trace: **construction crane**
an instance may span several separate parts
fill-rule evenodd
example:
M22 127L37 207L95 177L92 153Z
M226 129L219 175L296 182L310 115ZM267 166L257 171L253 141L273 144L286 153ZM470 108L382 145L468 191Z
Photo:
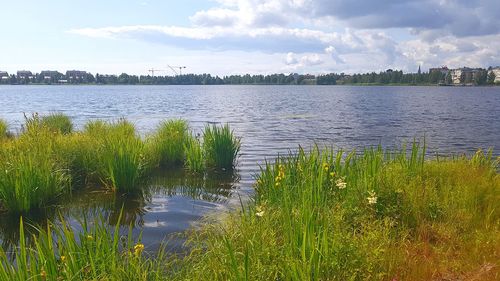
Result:
M151 74L151 76L154 76L154 73L157 72L166 71L161 69L156 69L152 68L148 70Z
M187 67L185 66L174 66L166 65L177 75L182 75L182 69ZM178 72L174 69L178 68L179 70L179 72Z

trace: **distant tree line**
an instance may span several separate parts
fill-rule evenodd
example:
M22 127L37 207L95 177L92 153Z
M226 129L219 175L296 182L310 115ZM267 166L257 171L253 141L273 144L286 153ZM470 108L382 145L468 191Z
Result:
M398 85L421 85L454 84L453 77L450 72L446 73L438 71L423 72L411 73L404 73L400 70L394 70L388 69L387 71L356 74L333 73L320 75L298 74L245 75L215 76L208 74L187 74L172 76L129 75L125 73L118 75L99 74L93 75L86 72L69 72L65 75L56 71L49 71L28 75L5 75L0 78L0 84L82 84L137 85L250 85L303 85L307 84L316 85ZM494 84L496 74L488 69L475 69L473 75L464 75L460 78L463 84L483 85Z

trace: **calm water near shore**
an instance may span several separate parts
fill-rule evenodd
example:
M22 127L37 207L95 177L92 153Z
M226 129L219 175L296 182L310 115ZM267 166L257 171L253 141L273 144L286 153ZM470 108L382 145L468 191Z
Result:
M425 136L430 154L471 153L480 148L493 147L495 155L499 155L500 141L500 87L381 87L329 86L0 86L0 118L8 122L12 131L19 131L24 118L22 114L62 112L71 117L78 129L89 119L115 120L123 116L133 122L144 136L153 130L161 120L172 118L186 119L195 133L200 132L206 123L229 123L237 135L242 137L242 147L237 169L232 173L210 174L197 178L187 174L182 170L161 172L153 179L145 195L139 198L123 198L98 190L88 190L74 193L58 210L73 224L84 216L103 212L111 225L115 225L120 209L124 205L124 229L131 223L137 235L142 229L143 242L147 247L154 248L169 234L180 232L197 223L207 213L227 210L229 206L238 206L240 198L252 193L253 176L259 171L259 163L294 149L299 145L307 146L315 143L347 149L351 149L380 144L391 149L404 141ZM16 239L17 225L8 218L0 217L0 238L5 244ZM182 239L171 239L172 247L178 246ZM55 218L57 212L50 212L44 217Z

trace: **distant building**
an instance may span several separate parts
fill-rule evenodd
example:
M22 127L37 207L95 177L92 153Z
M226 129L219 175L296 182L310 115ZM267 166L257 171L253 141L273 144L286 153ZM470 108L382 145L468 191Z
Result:
M452 84L472 84L477 80L477 76L481 70L482 69L476 68L463 67L463 68L456 69L450 70L451 80Z
M31 71L23 70L19 70L21 71L17 71L17 78L20 79L32 79L33 77L33 75Z
M495 75L494 83L500 83L500 67L496 67L489 70L488 74L492 73L496 74Z
M40 76L45 80L58 80L62 75L63 74L57 71L51 71L47 70L45 71L41 71Z
M8 80L9 78L9 77L8 73L4 71L0 71L0 80Z
M68 70L67 72L66 70L66 79L69 80L74 80L83 79L87 76L87 72L85 71L72 70Z

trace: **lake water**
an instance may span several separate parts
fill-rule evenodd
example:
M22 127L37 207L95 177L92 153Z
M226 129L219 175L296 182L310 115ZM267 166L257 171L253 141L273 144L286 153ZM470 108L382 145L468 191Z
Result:
M23 114L61 112L70 116L78 129L89 119L115 120L123 116L133 122L144 136L153 131L161 119L182 118L188 120L193 131L197 134L208 123L229 123L237 135L242 137L241 155L236 171L231 174L213 174L198 178L187 175L181 170L158 174L144 198L117 198L112 194L97 190L80 192L68 199L58 210L72 223L88 213L104 212L110 225L114 225L122 205L125 205L125 225L133 223L135 235L142 231L144 244L153 249L167 235L180 232L194 225L208 213L223 211L239 203L240 197L251 194L254 176L259 170L258 164L279 154L285 154L301 145L307 147L315 143L343 148L347 150L380 144L386 147L395 147L406 141L425 136L430 154L472 153L479 148L497 148L493 153L499 156L500 140L500 87L395 87L319 86L0 86L0 117L9 123L11 130L18 131L24 119ZM16 232L11 219L1 217L0 222L1 241L15 240ZM175 248L183 240L172 238L171 243Z

